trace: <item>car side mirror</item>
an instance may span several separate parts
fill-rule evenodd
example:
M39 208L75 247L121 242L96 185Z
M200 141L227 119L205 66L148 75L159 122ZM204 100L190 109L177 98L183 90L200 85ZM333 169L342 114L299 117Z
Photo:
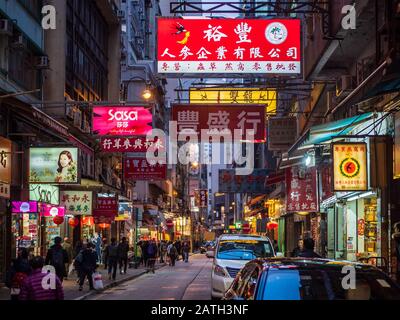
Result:
M281 257L279 258L284 257L284 254L281 252L277 252L276 255L276 257Z

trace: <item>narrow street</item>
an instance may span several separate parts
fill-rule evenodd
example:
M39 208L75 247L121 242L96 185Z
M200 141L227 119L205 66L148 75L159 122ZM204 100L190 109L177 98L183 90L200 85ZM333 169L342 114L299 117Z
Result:
M189 263L185 263L181 260L176 263L175 267L167 266L163 267L154 274L146 274L138 278L124 283L120 285L88 298L88 300L210 300L211 294L211 273L212 259L208 259L204 254L197 254L190 257Z

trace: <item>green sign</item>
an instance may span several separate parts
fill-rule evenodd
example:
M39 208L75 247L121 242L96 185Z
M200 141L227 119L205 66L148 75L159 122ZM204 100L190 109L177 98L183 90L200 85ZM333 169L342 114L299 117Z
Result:
M66 214L77 215L92 215L92 191L60 191L60 199L61 205L65 206Z
M47 184L30 184L29 187L29 199L30 201L34 201L51 204L55 205L59 205L59 188L60 187Z
M235 228L238 229L242 229L242 222L236 222L235 224Z

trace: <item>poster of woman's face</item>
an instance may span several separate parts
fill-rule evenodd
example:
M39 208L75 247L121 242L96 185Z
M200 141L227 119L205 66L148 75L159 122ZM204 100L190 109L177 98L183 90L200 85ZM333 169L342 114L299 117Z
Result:
M78 149L74 147L64 147L46 148L39 147L35 148L30 148L30 170L29 183L44 183L65 184L78 183L79 176L78 175Z

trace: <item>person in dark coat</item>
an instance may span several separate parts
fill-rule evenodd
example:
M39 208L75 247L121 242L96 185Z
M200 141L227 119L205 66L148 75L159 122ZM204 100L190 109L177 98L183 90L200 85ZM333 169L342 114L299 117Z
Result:
M119 264L120 274L126 274L128 262L128 259L129 245L127 241L126 237L123 237L121 242L118 245L118 252Z
M303 249L303 239L301 238L299 238L298 242L297 247L295 247L291 253L291 256L294 257L298 257L300 253Z
M322 257L315 252L314 251L315 243L313 239L311 238L305 238L303 242L304 249L300 252L298 256L300 257L313 258L320 258Z
M68 255L67 251L63 248L61 244L62 242L62 238L60 237L55 237L54 240L54 245L49 248L45 261L46 266L47 265L52 265L55 269L57 277L59 278L61 282L63 282L63 278L66 276L67 272L65 267L68 262Z
M89 286L90 290L93 290L93 280L92 276L95 271L97 267L98 256L95 250L95 246L91 243L87 243L87 248L82 251L82 258L80 264L80 274L79 291L82 291L84 283L86 276L89 282Z
M148 241L143 241L142 246L143 262L145 267L147 267L148 256L147 251L149 243Z
M111 238L111 243L107 246L105 254L105 258L107 262L109 279L111 280L111 278L116 281L116 274L118 262L118 246L117 242L115 238Z
M75 259L76 256L80 253L83 248L82 242L79 239L76 243L74 250L74 253L73 258Z
M151 240L147 248L147 257L148 259L147 264L148 268L147 272L150 272L155 273L155 264L157 257L158 249L156 244L154 240Z
M185 242L184 243L182 248L182 252L184 259L185 263L188 263L189 256L190 250L190 245L187 241Z
M179 261L179 254L180 256L182 252L181 249L181 243L178 239L175 243L175 248L177 249L177 253L178 253L176 257L176 260Z
M11 288L11 300L20 300L20 294L23 282L31 273L31 267L28 258L29 254L27 248L18 248L17 258L12 261L11 268L9 272L8 278L9 278L6 282L7 287Z

